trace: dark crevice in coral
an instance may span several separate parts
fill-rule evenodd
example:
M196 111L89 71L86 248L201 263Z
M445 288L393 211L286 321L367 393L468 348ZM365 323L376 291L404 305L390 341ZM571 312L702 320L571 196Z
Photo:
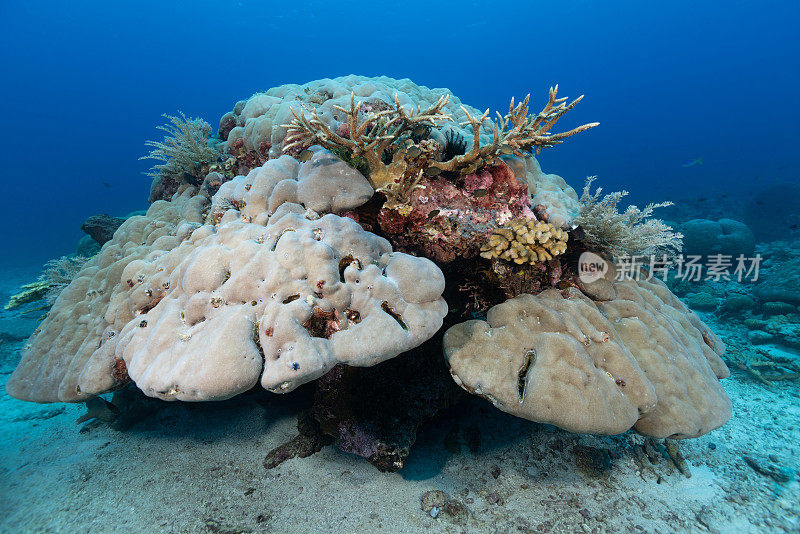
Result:
M256 347L260 355L262 360L262 365L266 360L265 354L262 346L260 342L259 327L260 326L258 322L254 322L252 332L252 340Z
M282 301L283 304L287 304L299 299L300 295L299 294L295 294L287 297Z
M383 301L381 305L382 310L392 317L392 318L396 320L403 329L403 330L408 331L408 327L407 326L402 319L401 315L394 310L388 303L387 301Z
M518 374L518 399L520 403L523 403L525 399L525 389L526 391L528 373L535 362L536 355L534 350L530 350L525 353L523 364Z
M357 259L350 255L347 255L339 261L339 268L340 282L345 284L344 272L348 266L355 262L359 271L362 267L361 262Z
M327 311L315 306L312 311L311 316L301 326L306 329L311 337L323 338L328 339L336 332L340 330L340 326L336 310L335 308Z
M128 374L126 364L124 360L120 359L114 358L114 365L112 369L112 376L116 383L120 385L124 385L130 382L131 380Z
M140 311L140 313L144 314L148 312L157 306L165 296L167 292L163 292L160 294L149 303L143 307Z

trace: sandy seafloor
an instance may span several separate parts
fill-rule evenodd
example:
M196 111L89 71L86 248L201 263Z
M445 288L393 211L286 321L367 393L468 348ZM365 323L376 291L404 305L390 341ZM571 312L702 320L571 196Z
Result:
M633 433L612 437L577 435L505 415L478 398L424 429L404 469L398 473L382 473L362 459L329 447L310 457L292 459L269 471L262 464L267 452L295 436L298 406L292 397L257 391L223 403L188 404L172 403L123 432L98 421L76 425L75 420L86 411L82 405L36 405L0 395L0 532L452 532L800 532L800 484L797 470L800 463L800 391L795 381L767 388L736 371L723 383L734 404L734 416L726 426L698 439L681 442L681 449L689 463L691 477L684 476L666 456L657 463L641 462L633 450L644 438ZM16 362L21 341L4 338L0 343L0 383L4 384ZM0 311L0 332L29 336L36 323ZM433 490L445 491L450 502L435 518L420 505L423 494ZM13 289L35 277L35 272L7 272L0 293L4 301ZM748 466L743 457L749 456L765 468L787 473L791 481L782 484ZM726 338L726 326L711 322L717 332Z

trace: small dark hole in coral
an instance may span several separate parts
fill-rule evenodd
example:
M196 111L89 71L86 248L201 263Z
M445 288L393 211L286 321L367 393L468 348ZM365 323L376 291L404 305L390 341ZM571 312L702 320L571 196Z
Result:
M343 284L345 281L344 276L344 272L348 266L355 262L359 270L363 269L360 261L349 254L340 260L339 265L340 280Z
M518 399L520 403L524 403L526 384L527 386L527 377L530 370L534 363L535 363L536 355L534 350L528 350L525 355L522 367L520 369L518 375Z
M340 331L336 308L329 311L325 311L320 308L315 306L310 317L302 326L308 331L310 336L329 339L333 333Z

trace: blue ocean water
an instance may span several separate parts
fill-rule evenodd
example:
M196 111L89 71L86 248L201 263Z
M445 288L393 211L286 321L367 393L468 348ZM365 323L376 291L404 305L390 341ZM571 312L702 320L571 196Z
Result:
M587 97L564 121L564 126L599 120L601 126L541 155L544 169L562 175L577 189L585 176L596 175L607 190L628 189L634 202L718 195L723 191L746 199L767 184L798 180L800 165L796 156L800 103L797 99L800 7L791 1L564 2L325 2L309 1L298 4L249 1L82 1L70 3L8 0L0 5L4 26L0 38L0 119L6 136L0 152L6 184L5 216L14 229L3 233L3 266L36 264L72 251L84 218L100 211L120 215L146 207L148 161L136 160L145 153L144 140L160 138L161 114L180 110L214 124L236 101L268 87L354 73L409 78L422 85L448 88L474 107L506 110L508 98L532 92L534 106L545 101L547 88L557 82L563 95ZM685 168L680 163L702 156L704 165Z
M20 286L35 279L44 261L75 252L82 221L98 212L119 216L148 208L147 141L162 138L163 113L201 117L213 125L238 101L274 86L353 74L409 78L419 85L448 88L466 104L505 112L510 98L532 93L531 110L539 110L556 82L561 96L586 98L559 123L559 132L593 120L600 125L538 155L544 171L561 175L579 192L587 175L606 191L628 190L633 204L675 200L662 216L670 222L731 217L751 225L775 288L717 280L669 285L728 345L725 362L734 374L722 383L733 404L733 419L721 428L680 444L693 475L688 477L660 441L629 432L616 437L575 434L503 413L481 398L471 398L421 430L403 471L380 474L364 459L332 447L269 471L264 458L293 438L314 390L283 397L257 389L222 403L168 403L137 396L116 420L73 423L87 411L82 404L37 405L12 399L3 388L43 310L0 311L0 529L23 526L32 531L231 532L286 531L492 531L548 531L745 532L796 531L800 522L800 402L800 279L791 268L800 258L800 101L800 3L793 1L535 1L277 2L206 0L71 1L5 0L0 3L0 123L6 136L0 148L0 166L5 178L5 228L0 237L1 305ZM448 512L425 507L425 497L434 489L448 492Z

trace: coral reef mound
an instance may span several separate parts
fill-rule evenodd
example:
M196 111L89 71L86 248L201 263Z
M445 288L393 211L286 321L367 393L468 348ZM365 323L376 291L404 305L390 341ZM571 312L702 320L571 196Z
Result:
M122 223L98 253L56 289L52 309L23 349L21 362L6 384L11 396L37 402L83 402L128 384L162 400L207 401L226 399L259 386L279 394L315 380L316 403L309 420L318 433L303 450L309 454L329 440L389 471L403 465L419 425L453 404L461 393L449 380L441 352L442 343L451 375L461 387L520 417L551 423L575 432L618 433L631 429L657 437L694 437L718 427L730 417L730 404L718 381L729 372L720 358L725 348L709 329L658 281L615 280L613 268L601 280L582 282L577 259L589 251L601 258L681 249L681 235L650 214L659 204L617 210L624 191L602 197L587 186L581 198L560 176L544 173L534 155L598 124L594 122L556 133L555 123L581 100L558 97L554 86L540 112L529 113L529 97L510 102L508 112L494 118L462 103L446 89L430 89L405 80L348 76L274 88L238 102L221 120L217 134L203 120L169 115L164 140L148 142L155 160L149 210Z
M684 235L684 252L689 255L697 255L704 256L721 254L735 257L742 255L749 257L754 254L756 242L754 234L746 224L735 220L722 218L718 222L706 219L695 219L688 221L681 225L681 229Z

